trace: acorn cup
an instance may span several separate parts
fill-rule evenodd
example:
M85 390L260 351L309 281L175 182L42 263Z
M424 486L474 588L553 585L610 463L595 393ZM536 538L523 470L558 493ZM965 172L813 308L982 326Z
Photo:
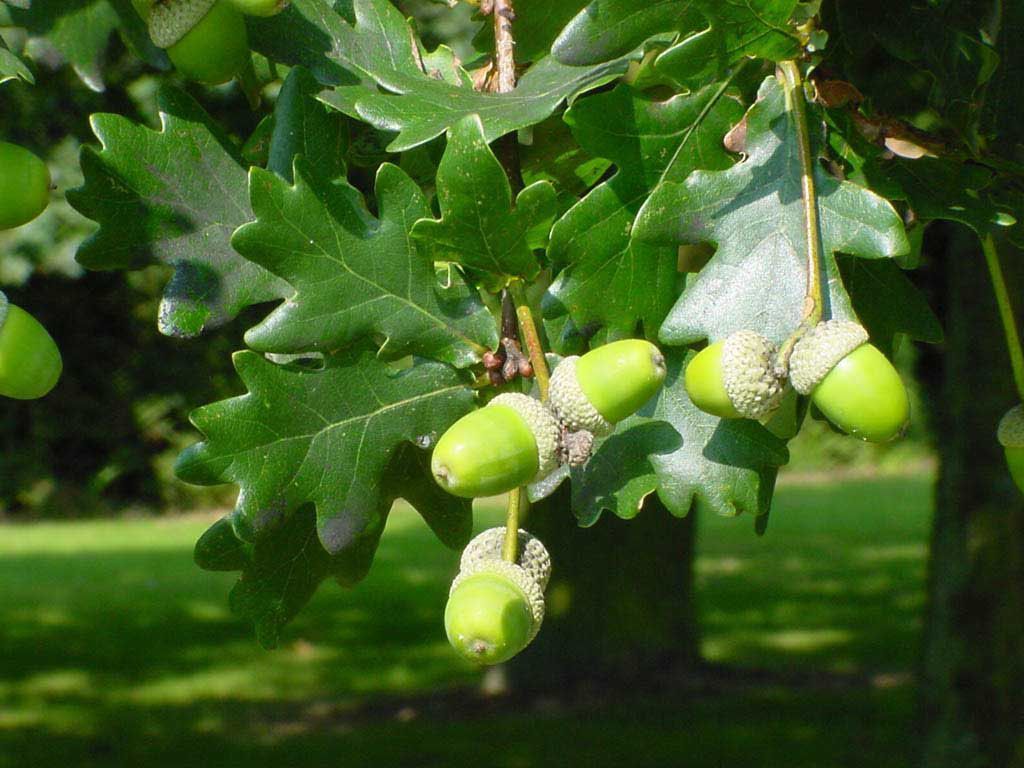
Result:
M164 49L179 72L187 78L210 85L219 85L229 81L243 70L251 61L244 16L229 0L154 0L148 10L148 30L154 44Z
M665 360L658 348L644 340L626 339L598 347L582 355L563 358L552 374L549 391L549 406L562 425L571 432L586 431L598 436L610 434L614 429L614 425L637 411L658 392L666 376Z
M1003 447L1007 465L1014 483L1024 493L1024 406L1018 405L1009 410L1000 421L997 432L997 439Z
M543 595L551 570L550 557L540 541L523 530L518 531L519 557L516 564L503 560L501 553L505 532L503 526L485 531L472 540L463 553L459 572L451 587L444 617L446 633L452 647L463 657L478 664L491 665L508 660L523 650L537 635L544 618L545 604Z
M789 363L789 374L792 385L801 395L807 395L829 421L850 435L872 442L886 442L899 436L904 432L909 420L909 402L906 390L894 366L879 350L868 342L869 336L861 325L849 321L831 320L819 324L800 339L794 347Z
M9 303L5 295L0 292L0 396L23 400L42 398L55 386L62 372L62 360L58 347L48 332L36 319L19 307Z
M684 374L684 386L693 404L701 410L724 419L744 418L762 420L769 418L782 401L785 389L784 381L774 374L774 363L778 348L761 334L747 330L735 332L723 340L711 344L699 352L689 363Z
M542 479L557 468L561 429L554 417L538 400L519 393L505 393L497 396L485 406L459 419L442 435L434 449L431 461L432 473L438 485L453 495L468 498L496 495Z

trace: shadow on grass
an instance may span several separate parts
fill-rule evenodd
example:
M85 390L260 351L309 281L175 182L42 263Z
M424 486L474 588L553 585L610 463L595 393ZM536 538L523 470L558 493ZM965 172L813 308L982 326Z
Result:
M225 600L232 576L200 572L191 563L191 546L206 520L98 522L4 529L0 542L0 766L131 766L338 765L349 766L571 765L811 767L903 765L911 692L906 684L878 689L864 683L874 671L906 675L916 648L930 498L928 480L903 480L780 489L767 537L755 538L748 520L701 520L698 567L705 654L714 661L777 672L738 686L716 684L614 696L493 704L452 688L473 683L479 675L456 660L444 640L440 616L458 555L442 548L413 514L395 514L370 577L352 592L328 583L286 633L285 647L270 653L258 649L248 628L228 613ZM786 674L813 669L857 673L839 688Z

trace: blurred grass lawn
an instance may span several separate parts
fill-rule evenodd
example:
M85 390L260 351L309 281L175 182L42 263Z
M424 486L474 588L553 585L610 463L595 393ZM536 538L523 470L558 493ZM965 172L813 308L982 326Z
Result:
M779 489L767 537L755 537L751 520L700 519L699 598L706 657L716 662L805 674L812 669L864 674L865 684L784 686L772 675L761 685L635 697L571 709L543 706L521 714L405 710L391 698L472 683L478 675L455 659L444 640L440 616L458 554L443 550L412 512L396 511L369 579L350 593L329 582L287 631L283 649L264 653L226 606L232 575L200 572L191 562L191 545L210 520L201 517L12 525L0 528L0 767L56 766L389 766L755 766L759 768L906 766L913 693L909 680L918 646L932 483L925 477L848 481L830 485L784 485ZM478 528L494 523L500 512L492 508L478 516Z

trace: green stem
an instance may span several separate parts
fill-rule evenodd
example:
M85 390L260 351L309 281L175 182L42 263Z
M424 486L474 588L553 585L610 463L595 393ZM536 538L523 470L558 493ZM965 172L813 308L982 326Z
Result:
M246 97L251 109L255 110L259 108L261 101L261 84L256 74L251 55L243 68L236 76L237 81Z
M549 380L550 376L544 352L528 301L524 285L521 280L514 280L509 284L509 289L516 306L516 312L522 336L527 348L530 360L539 389L541 401L546 401L548 396Z
M803 312L799 326L780 348L776 368L783 373L788 372L788 364L793 348L801 336L820 322L823 314L823 298L821 242L814 174L814 164L808 127L802 78L798 63L792 60L780 62L779 68L783 76L787 111L790 115L796 132L798 155L801 171L801 186L807 256L807 279Z
M520 522L520 518L524 511L524 507L527 502L524 488L516 488L509 492L507 503L506 526L502 555L504 560L515 564L519 558L518 545L518 533Z
M981 238L982 248L990 274L995 296L1003 326L1015 382L1019 397L1024 403L1024 356L1012 305L1006 285L1002 268L994 239L990 233Z

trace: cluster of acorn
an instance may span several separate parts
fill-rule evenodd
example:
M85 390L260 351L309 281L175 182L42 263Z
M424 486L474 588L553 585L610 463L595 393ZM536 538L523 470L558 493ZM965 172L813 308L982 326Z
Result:
M150 36L155 45L165 50L178 71L187 78L207 84L216 85L226 83L240 73L250 62L250 52L244 16L271 16L283 10L288 4L288 0L132 0L137 12L147 23Z
M29 313L12 303L0 291L0 396L18 399L34 399L44 396L55 386L62 372L62 359L56 344L44 327ZM0 230L13 229L31 221L41 214L48 204L51 180L47 166L39 157L19 145L0 141Z
M855 322L830 320L818 324L797 340L786 365L780 365L776 346L760 334L747 330L735 332L724 340L711 344L696 355L687 367L684 382L691 401L700 409L723 418L747 418L767 422L779 406L785 393L787 379L797 393L808 396L825 417L844 432L867 441L884 442L903 434L909 419L909 402L907 393L894 366L870 341L866 330Z
M546 403L520 393L499 394L484 407L461 418L441 436L432 455L432 472L439 485L450 493L467 498L494 495L546 479L562 464L579 465L588 459L594 437L609 434L617 423L637 410L657 393L666 375L665 361L659 350L647 341L630 339L607 344L583 355L564 358L553 372ZM445 612L445 627L450 643L463 656L480 664L495 664L509 659L528 645L536 635L544 616L544 592L551 570L550 557L540 541L525 531L518 531L517 562L503 560L504 527L484 531L463 550L459 574L453 582Z
M594 437L610 434L615 424L636 411L658 391L666 375L665 360L658 349L644 340L623 340L597 348L580 357L565 357L552 373L547 403L522 394L503 394L454 423L437 442L432 458L432 472L440 487L463 498L494 495L546 479L560 465L586 462ZM798 339L785 363L780 364L778 348L761 334L743 330L706 347L689 362L683 381L691 401L702 410L725 419L746 418L767 422L782 402L788 383L800 394L808 397L830 421L847 433L869 441L888 441L904 431L910 414L907 393L893 365L870 341L864 327L852 322L832 320L817 325ZM502 559L503 527L481 533L466 549L445 610L446 631L451 644L462 656L484 664L500 663L522 650L535 636L545 613L543 592L550 573L550 558L539 541L519 530L519 558L515 564ZM1024 478L1024 408L1013 425Z
M562 464L581 464L587 460L594 437L610 434L615 424L636 411L658 391L666 375L665 359L657 348L645 340L628 339L601 346L579 357L565 357L553 371L546 403L520 393L500 393L485 406L457 420L439 439L432 454L432 472L438 484L449 493L466 498L496 495L545 479Z

